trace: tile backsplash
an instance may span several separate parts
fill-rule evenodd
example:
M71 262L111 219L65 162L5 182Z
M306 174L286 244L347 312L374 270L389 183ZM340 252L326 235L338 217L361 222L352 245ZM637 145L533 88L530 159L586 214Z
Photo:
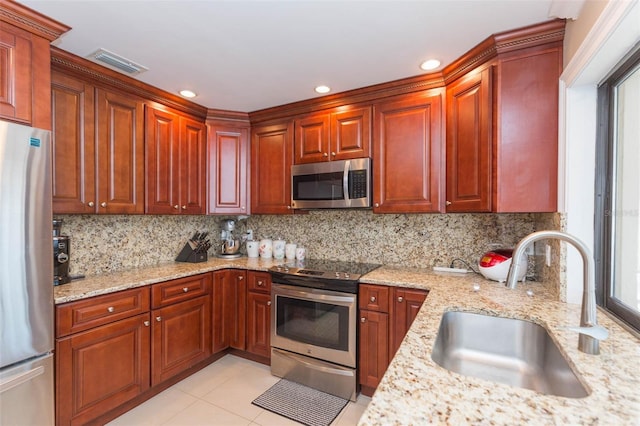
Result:
M279 237L306 247L308 257L315 258L380 263L413 267L449 266L454 259L462 259L476 268L476 263L481 254L492 248L514 246L519 239L531 232L543 229L560 229L562 220L558 213L538 214L374 214L368 210L330 210L291 215L256 215L243 218L237 222L238 235L248 229L252 229L256 240L265 237ZM219 222L229 217L213 216L107 215L55 215L63 219L62 234L71 237L71 260L70 269L72 274L95 274L157 264L162 262L173 261L189 237L196 231L209 231L215 243L219 237ZM531 262L538 267L529 271L543 281L557 282L561 271L538 266L544 262ZM217 243L209 254L214 256ZM456 263L455 267L461 267L463 263Z

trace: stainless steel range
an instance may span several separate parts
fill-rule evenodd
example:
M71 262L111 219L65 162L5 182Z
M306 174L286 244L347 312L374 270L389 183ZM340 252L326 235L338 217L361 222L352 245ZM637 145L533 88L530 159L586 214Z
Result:
M301 262L294 262L272 267L270 271L272 282L271 341L271 374L347 399L355 400L357 379L356 368L357 291L360 277L381 265L309 259Z

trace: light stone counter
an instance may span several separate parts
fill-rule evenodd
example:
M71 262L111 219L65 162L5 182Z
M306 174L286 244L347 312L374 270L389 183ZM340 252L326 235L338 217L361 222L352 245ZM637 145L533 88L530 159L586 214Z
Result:
M553 301L538 283L519 284L515 290L506 289L503 284L485 280L478 275L435 274L429 271L382 267L366 275L360 282L430 289L430 293L360 420L358 425L482 425L516 425L520 424L545 425L640 425L640 341L613 321L602 312L598 312L598 322L609 330L609 338L600 343L600 355L587 355L577 350L578 335L561 327L579 325L580 306ZM431 360L431 352L437 333L442 313L450 310L459 310L532 320L548 329L576 370L591 393L585 398L576 399L542 395L537 392L461 375L444 369ZM480 283L480 291L473 292L473 283ZM533 289L533 297L527 296L526 289Z
M463 425L467 424L514 425L527 423L533 425L640 425L640 341L599 311L598 322L609 330L609 338L600 343L600 356L587 355L577 350L578 335L561 327L579 325L580 306L555 301L539 283L518 284L515 290L506 289L503 284L485 280L477 275L437 274L424 270L383 266L362 278L361 282L431 290L358 425L417 425L436 424ZM532 320L547 327L591 392L587 398L574 399L543 395L527 390L452 373L435 364L430 357L442 314L449 310L460 310ZM235 260L213 258L206 262L194 264L173 262L151 267L93 276L54 288L54 300L58 304L220 269L235 268L263 271L283 261L242 258ZM480 284L480 291L473 292L473 283ZM527 296L526 289L533 289L533 297Z
M118 272L88 276L82 279L74 280L69 283L54 287L54 304L60 304L95 296L147 285L212 271L232 268L265 271L272 266L283 263L283 260L279 260L243 257L238 259L228 259L212 258L205 262L193 263L168 262L154 266L132 269Z

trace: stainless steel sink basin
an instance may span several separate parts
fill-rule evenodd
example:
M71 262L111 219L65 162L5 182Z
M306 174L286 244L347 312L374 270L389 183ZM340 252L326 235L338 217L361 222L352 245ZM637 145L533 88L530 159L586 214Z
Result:
M451 371L461 374L533 390L543 394L574 398L589 396L589 393L560 351L545 328L530 321L464 312L449 311L443 315L432 353L432 359L439 365Z

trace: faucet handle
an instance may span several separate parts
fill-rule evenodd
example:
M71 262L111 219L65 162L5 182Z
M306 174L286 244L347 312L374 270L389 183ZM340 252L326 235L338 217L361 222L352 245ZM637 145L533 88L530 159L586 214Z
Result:
M606 340L609 334L607 329L599 325L590 326L574 327L571 326L567 327L561 327L564 329L574 331L594 338L598 340Z

